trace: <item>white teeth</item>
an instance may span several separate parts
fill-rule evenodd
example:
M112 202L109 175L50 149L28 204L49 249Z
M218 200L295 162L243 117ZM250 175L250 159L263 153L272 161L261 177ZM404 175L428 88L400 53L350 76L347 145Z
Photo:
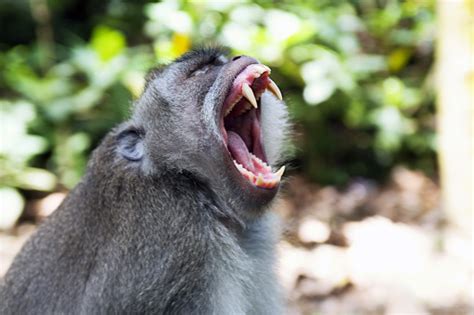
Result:
M255 160L262 166L269 169L271 172L271 167L265 162L263 161L252 153L250 153L250 154L254 160Z
M278 180L280 180L285 170L285 166L282 166L278 171L274 173L278 178Z
M257 72L258 76L256 77L259 77L262 73L267 72L270 74L271 71L270 68L262 64L259 64L255 65L256 74Z
M233 161L234 163L237 168L241 174L247 178L252 182L254 182L255 178L255 175L240 164L234 160Z
M280 100L282 100L282 94L280 90L276 84L271 80L268 86L268 89Z
M241 98L240 96L231 106L229 106L224 115L224 117L228 115L232 110L234 107L238 102Z
M233 107L234 106L230 106L226 111L224 115L224 117L228 115L231 111Z
M268 188L272 188L276 186L280 181L285 169L285 166L283 166L276 172L272 174L272 178L265 178L261 172L257 175L252 172L248 170L242 165L235 160L233 160L234 164L242 175L247 178L250 182L259 187ZM250 152L251 157L255 160L262 163L266 167L271 171L271 168L264 162L251 153Z
M257 78L263 73L267 70L262 67L257 67L255 68L257 76L255 77Z
M252 108L252 105L248 104L250 103L245 103L244 106L240 112L239 115L242 115L243 114Z
M253 91L250 86L246 83L245 82L242 86L242 93L245 98L247 98L254 108L258 108L257 102L254 94Z

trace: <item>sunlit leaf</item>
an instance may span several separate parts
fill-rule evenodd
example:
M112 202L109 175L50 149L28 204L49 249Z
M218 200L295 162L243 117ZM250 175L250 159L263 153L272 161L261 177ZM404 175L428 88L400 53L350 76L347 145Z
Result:
M290 13L279 10L269 10L265 16L265 23L267 32L269 33L271 37L280 42L286 40L291 36L299 32L301 26L301 22L299 18L295 15Z
M10 187L0 187L0 230L6 230L12 228L20 216L23 210L24 204L24 200L17 190Z
M18 183L17 182L18 187L25 189L29 189L43 191L50 191L54 189L57 181L56 176L50 172L44 169L34 168L27 168L23 170L21 176L17 179Z
M126 45L125 37L122 33L117 30L110 28L106 26L99 26L94 29L91 40L91 46L97 53L100 57L102 61L107 61L116 56L122 52Z
M160 28L156 26L160 25L167 30L179 33L190 33L192 30L193 24L192 20L190 16L187 12L180 10L179 3L175 1L163 1L163 2L151 4L146 7L146 12L149 17L155 26L147 28L150 33L155 35L160 32Z
M397 72L401 70L406 64L411 56L412 53L410 49L406 48L398 48L391 52L388 57L388 61L389 69L394 72Z
M134 71L130 71L125 74L125 75L123 79L124 84L136 99L137 98L139 97L143 91L145 84L145 74L140 72Z
M25 163L34 156L44 151L48 145L44 138L40 137L40 136L28 134L28 126L36 116L36 113L32 104L27 102L22 101L13 103L13 102L0 101L0 121L2 128L2 134L7 136L3 136L0 142L0 155L10 159L14 159L18 163Z
M326 100L331 96L335 89L334 84L328 80L324 80L317 83L311 83L306 86L303 93L305 101L310 104L315 105L322 102Z

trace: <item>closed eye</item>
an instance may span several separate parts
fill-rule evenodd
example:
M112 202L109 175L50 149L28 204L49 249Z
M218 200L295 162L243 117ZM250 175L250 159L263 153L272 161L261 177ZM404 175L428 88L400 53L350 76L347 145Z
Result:
M205 74L209 71L212 65L208 64L209 65L206 65L192 72L190 76L197 76Z
M213 56L200 65L195 70L191 72L190 77L197 76L205 74L214 66L220 66L224 64L228 61L226 57L223 55L219 55L217 56Z

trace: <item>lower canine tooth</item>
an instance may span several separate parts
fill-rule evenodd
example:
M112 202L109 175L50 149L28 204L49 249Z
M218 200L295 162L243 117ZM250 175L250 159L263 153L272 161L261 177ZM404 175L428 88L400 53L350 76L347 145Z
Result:
M276 84L271 79L270 82L268 86L268 89L280 100L282 100L282 94L280 90Z
M263 177L262 174L259 174L256 180L256 185L263 185L265 182Z
M276 173L275 171L275 175L278 179L279 180L280 180L285 170L285 166L282 166Z
M250 86L246 83L245 82L242 86L242 92L243 96L247 98L252 105L253 107L258 108L257 102L254 94L253 91Z

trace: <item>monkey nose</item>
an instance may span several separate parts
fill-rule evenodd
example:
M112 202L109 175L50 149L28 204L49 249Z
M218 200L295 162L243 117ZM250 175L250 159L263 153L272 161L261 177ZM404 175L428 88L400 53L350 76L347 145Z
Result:
M248 65L254 63L259 63L259 61L254 58L244 55L239 55L231 58L230 63L234 64L235 66Z

